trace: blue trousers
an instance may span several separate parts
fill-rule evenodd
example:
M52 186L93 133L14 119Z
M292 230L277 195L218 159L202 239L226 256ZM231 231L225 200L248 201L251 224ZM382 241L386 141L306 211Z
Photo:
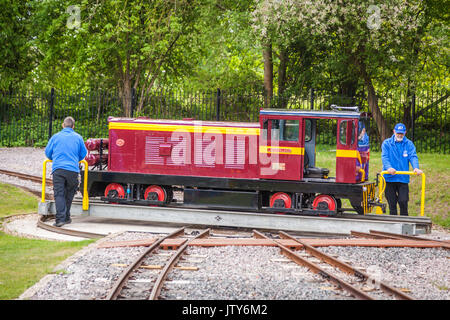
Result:
M56 169L53 173L53 185L54 195L56 210L56 222L64 222L70 220L70 210L73 199L78 187L78 174L79 173L62 169Z

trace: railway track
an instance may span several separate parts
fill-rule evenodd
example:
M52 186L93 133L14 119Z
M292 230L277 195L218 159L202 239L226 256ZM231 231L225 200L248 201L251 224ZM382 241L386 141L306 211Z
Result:
M29 181L33 182L34 183L42 184L42 177L12 171L0 169L0 174L2 174L18 178L22 180ZM41 191L38 191L29 187L11 183L10 184L14 186L22 189L35 195L40 198L41 196ZM46 179L46 186L53 186L53 184L52 179ZM45 199L48 200L54 200L53 196L46 193L45 195Z
M350 262L343 261L314 248L292 236L284 232L279 232L279 238L292 240L297 242L303 246L303 250L295 251L283 245L279 241L253 229L253 238L268 239L281 249L281 253L297 264L307 267L311 271L319 275L325 280L335 285L335 290L344 290L352 297L363 300L387 300L391 299L406 300L414 300L414 298L373 276L352 266ZM209 229L201 233L195 237L187 238L183 227L164 237L160 238L156 241L131 264L123 272L109 292L106 298L108 300L127 300L131 299L148 300L158 299L165 280L169 272L175 265L191 241L195 239L209 237ZM176 250L162 250L162 243L166 240L180 237L186 238L182 245ZM155 270L147 270L147 265L165 265L159 273L155 275Z
M41 216L37 223L37 226L42 229L52 232L76 237L94 239L101 238L107 235L101 234L88 232L69 229L60 227L56 227L45 223L49 218L48 216Z
M366 273L353 267L347 263L324 253L317 249L312 247L307 244L284 232L280 232L280 238L289 239L293 240L303 245L303 255L284 246L275 239L271 239L280 249L282 253L296 263L304 266L308 268L313 272L318 274L338 287L345 290L354 297L365 300L375 300L374 296L368 294L366 291L377 291L377 296L381 296L381 299L387 299L381 293L381 291L389 296L401 300L414 300L414 298L387 284L377 279L375 279ZM253 230L255 237L259 238L270 239L270 238L255 230ZM352 277L353 278L348 280L337 275L338 270ZM325 266L330 266L337 270L329 271ZM318 258L319 262L313 260Z
M152 271L143 272L140 268L145 261L154 261L156 255L155 253L159 248L160 244L167 239L185 236L184 227L177 230L165 237L161 237L156 241L131 264L124 271L118 279L108 294L105 300L127 300L131 299L150 300L157 300L159 296L165 280L169 272L176 264L181 257L191 240L210 236L210 229L205 230L194 237L186 238L184 242L164 263L164 267L156 278ZM140 279L144 278L143 285L140 281L134 282L131 281L132 277L137 276L137 272ZM148 284L153 282L153 287Z
M42 177L26 174L18 172L11 171L7 170L0 169L0 174L3 174L16 177L23 180L31 181L37 183L42 184ZM46 185L48 186L52 186L53 184L52 179L46 179Z

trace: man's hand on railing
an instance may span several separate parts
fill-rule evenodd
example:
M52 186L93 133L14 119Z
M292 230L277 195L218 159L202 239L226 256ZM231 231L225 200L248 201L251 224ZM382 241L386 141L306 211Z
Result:
M396 173L396 169L392 168L387 169L388 173L391 174L395 174Z

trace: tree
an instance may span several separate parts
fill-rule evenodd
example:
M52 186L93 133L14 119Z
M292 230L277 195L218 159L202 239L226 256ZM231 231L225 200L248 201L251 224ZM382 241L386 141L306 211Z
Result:
M378 102L377 88L394 79L393 74L400 70L410 72L417 64L413 62L402 63L406 58L410 58L413 51L409 44L417 38L426 23L424 12L428 3L417 0L395 0L374 5L357 0L319 0L315 1L305 0L298 1L292 0L281 1L271 0L260 0L256 9L254 22L257 29L264 33L272 34L272 39L277 38L277 43L283 43L288 46L292 44L292 30L296 30L301 37L294 37L307 43L306 47L311 48L319 41L329 57L337 57L336 62L346 68L349 75L353 74L366 88L369 108L372 113L382 140L388 137L391 133L390 126L381 111ZM325 58L325 65L330 66L331 61Z
M36 4L41 30L36 42L41 52L45 52L42 65L46 70L60 68L62 74L70 74L74 69L83 71L92 83L98 82L117 87L121 97L125 116L131 116L133 87L138 93L137 111L143 107L144 98L163 73L180 72L180 70L171 70L169 65L177 65L176 60L181 60L184 53L190 49L190 37L197 32L194 28L202 4L198 1L181 0L127 1L122 0L100 1L83 0L78 8L80 20L78 25L72 28L66 23L72 18L70 9L71 1L60 1L53 0ZM208 1L202 5L211 5Z
M0 51L0 89L5 90L11 90L17 86L23 80L27 78L28 74L32 69L35 63L35 58L31 49L31 39L30 22L31 17L29 1L17 1L10 3L6 1L1 1L0 6L1 15L0 16L0 45L2 49Z

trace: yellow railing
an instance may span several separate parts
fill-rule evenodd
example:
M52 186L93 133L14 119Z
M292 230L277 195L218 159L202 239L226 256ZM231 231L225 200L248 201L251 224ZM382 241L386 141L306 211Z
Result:
M361 174L361 182L364 182L365 180L365 170L361 168L360 167L359 171Z
M79 162L84 164L84 176L83 191L82 210L86 211L87 210L89 209L89 201L87 189L88 169L88 164L86 160L82 160ZM43 163L42 185L41 202L44 203L45 201L45 196L46 176L47 163L52 161L53 160L46 159Z
M384 174L389 174L389 172L387 171L382 171L380 174L381 180L380 178L379 195L379 201L382 202L382 195L384 192L386 186L386 182L384 176ZM425 181L426 177L424 172L420 175L422 176L422 180L421 201L421 216L424 216L424 212L425 194ZM395 174L416 175L418 174L413 171L396 171Z

